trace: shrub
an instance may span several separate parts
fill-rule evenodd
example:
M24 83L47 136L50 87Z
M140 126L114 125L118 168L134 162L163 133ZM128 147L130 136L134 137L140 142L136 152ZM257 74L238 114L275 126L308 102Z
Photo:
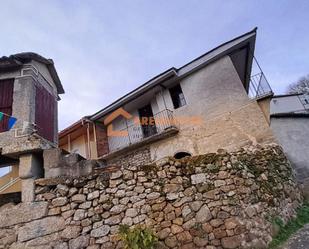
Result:
M131 228L127 225L120 225L119 230L119 234L121 239L124 243L125 248L128 249L153 249L155 245L158 240L157 238L152 231L148 228L143 227L141 226L137 226L133 228Z

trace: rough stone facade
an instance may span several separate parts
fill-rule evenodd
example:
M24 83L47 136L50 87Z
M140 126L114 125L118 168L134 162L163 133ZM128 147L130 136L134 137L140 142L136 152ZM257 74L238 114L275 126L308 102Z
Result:
M270 241L273 233L271 219L280 216L285 222L295 215L295 210L300 205L302 198L294 181L290 165L280 148L275 145L264 147L252 147L231 153L222 150L214 153L178 160L167 158L153 165L127 166L122 168L112 167L97 169L86 177L75 178L63 177L36 180L36 193L35 202L0 208L0 248L45 248L67 248L71 249L82 248L94 249L111 248L122 248L122 243L117 235L120 224L134 225L141 224L153 229L159 239L158 248L205 248L209 249L234 248L265 248Z
M137 149L130 151L121 155L115 156L115 157L111 159L107 159L107 164L110 165L123 166L121 167L127 168L131 166L136 166L141 165L150 164L152 160L151 159L150 151L149 147L145 147Z

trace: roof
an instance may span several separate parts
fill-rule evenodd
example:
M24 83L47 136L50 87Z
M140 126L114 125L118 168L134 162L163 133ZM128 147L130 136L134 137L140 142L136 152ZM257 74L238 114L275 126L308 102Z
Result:
M150 89L154 87L162 84L168 80L174 80L183 78L187 76L226 55L228 55L237 50L243 47L248 46L251 53L248 54L247 62L245 86L247 90L249 85L251 68L255 45L256 34L257 28L254 28L253 30L224 43L202 55L188 63L178 69L173 67L154 77L140 86L117 100L94 114L88 117L90 120L94 121L101 118L141 95Z
M309 118L309 113L307 112L296 113L292 112L287 112L289 113L279 113L271 114L270 117L273 118Z
M278 95L274 95L273 98L278 98L285 97L298 96L303 94L301 93L293 93L289 94L284 94Z
M62 84L55 68L55 67L54 63L52 59L47 59L44 57L36 53L30 52L22 52L24 53L19 53L11 55L8 57L4 56L0 58L0 71L9 70L14 70L19 68L24 64L28 63L32 60L34 60L46 65L52 78L56 85L58 94L63 94L64 90Z
M68 127L63 130L59 132L59 138L63 137L82 127L83 125L83 119L81 119L77 121Z

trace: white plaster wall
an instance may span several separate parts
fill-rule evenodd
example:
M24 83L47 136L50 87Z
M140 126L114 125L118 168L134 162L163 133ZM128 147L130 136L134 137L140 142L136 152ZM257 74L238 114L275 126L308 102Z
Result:
M171 98L168 90L164 90L163 94L167 108L173 111L175 117L200 117L203 122L202 125L195 125L191 123L179 123L180 130L178 135L172 137L155 143L150 146L152 159L156 160L166 156L171 156L180 151L185 151L194 154L198 154L216 151L219 148L233 149L246 144L260 142L267 139L272 139L272 135L264 116L256 102L249 99L230 58L226 56L189 76L180 81L187 105L174 110ZM164 105L162 98L157 97L158 105L162 108Z
M297 179L299 180L309 179L309 130L309 118L307 117L302 118L298 117L286 117L282 118L272 117L271 120L271 127L275 135L282 146L287 156L291 162L293 167L296 172Z
M153 98L148 100L151 104L154 115L165 109L173 111L174 118L185 119L199 118L202 122L199 126L191 122L182 122L178 124L179 128L179 134L159 141L150 145L152 161L168 156L173 156L176 152L185 151L195 155L209 152L213 152L220 148L231 150L235 149L249 143L255 143L273 139L269 126L263 114L256 101L250 100L236 71L230 58L226 56L183 79L179 82L183 91L187 105L174 110L171 97L168 88L160 92L154 93ZM110 148L115 149L114 144L122 144L121 148L129 144L128 139L113 137L109 139ZM115 130L125 127L122 119L118 119L112 122ZM137 109L142 106L137 106L135 109L128 110L134 117L138 117L138 113ZM130 142L136 142L143 137L138 138ZM156 128L160 131L160 125ZM129 129L129 132L137 133ZM127 122L131 125L131 120Z
M304 110L304 106L301 101L299 97L300 96L286 96L284 97L276 97L272 99L270 106L270 110L271 114L278 113L282 113L293 112L302 111Z

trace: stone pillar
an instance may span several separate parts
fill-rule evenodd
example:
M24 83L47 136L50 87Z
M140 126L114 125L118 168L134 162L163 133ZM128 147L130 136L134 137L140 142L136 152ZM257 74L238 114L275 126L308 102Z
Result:
M43 168L42 161L34 154L25 154L20 156L19 173L19 177L21 178L22 196L22 202L30 202L34 201L34 181L35 179L43 176Z

